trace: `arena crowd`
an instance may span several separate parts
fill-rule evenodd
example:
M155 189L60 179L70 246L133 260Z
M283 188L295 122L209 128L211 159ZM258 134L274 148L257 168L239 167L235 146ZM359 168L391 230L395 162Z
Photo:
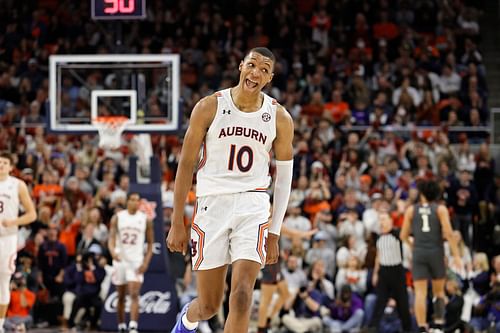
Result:
M369 322L373 309L373 273L376 235L380 233L379 212L389 212L396 227L401 226L404 209L417 199L416 180L433 177L442 184L442 202L448 206L466 270L459 272L449 269L447 277L447 330L469 326L479 331L494 327L500 331L500 232L500 176L496 174L487 133L468 130L489 124L487 73L480 48L480 5L474 1L406 0L352 1L261 0L173 1L149 0L146 20L123 23L121 52L134 54L181 53L181 101L186 122L195 103L202 97L234 84L238 78L237 66L248 49L257 46L268 46L277 56L272 83L265 90L291 112L295 122L294 183L285 224L300 231L319 230L309 239L281 238L282 274L288 285L289 296L272 325L294 332L335 329L348 322L352 333ZM51 54L104 54L117 52L113 25L90 20L89 1L1 1L0 10L0 150L11 150L17 160L14 174L27 182L38 211L38 220L20 232L20 249L11 292L31 295L28 307L13 303L8 317L24 317L26 325L68 325L74 300L86 293L104 296L109 287L111 260L107 248L108 226L112 214L124 206L129 186L128 157L134 154L130 136L124 136L121 149L106 152L97 147L97 135L55 135L47 132L48 59ZM164 217L167 230L172 208L173 184L183 136L154 134L152 138L155 155L161 160ZM63 90L70 115L90 115L90 104L78 82L68 82ZM193 297L193 278L181 259L172 256L181 302ZM98 283L82 286L72 279L76 265L91 261L100 269ZM399 323L393 302L389 302L383 318L384 332L397 332ZM406 255L407 289L412 296L411 260ZM307 291L322 305L313 308L299 296ZM105 75L92 74L95 85L105 87ZM339 307L335 300L349 295L349 307ZM97 327L97 319L90 316L81 320ZM194 184L189 205L194 206L196 188ZM149 96L149 109L154 109L156 98ZM213 331L220 327L218 320L209 322Z

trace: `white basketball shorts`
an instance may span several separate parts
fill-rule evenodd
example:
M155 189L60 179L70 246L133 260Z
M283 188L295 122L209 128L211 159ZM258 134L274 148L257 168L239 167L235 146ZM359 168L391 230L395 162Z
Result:
M118 285L123 285L129 282L137 282L142 283L144 278L143 274L138 274L137 269L142 265L142 261L140 262L132 262L123 260L119 261L113 260L113 266L114 272L113 270L112 280L113 284Z
M216 268L243 259L254 261L264 266L266 257L265 244L268 232L268 224L270 213L270 199L268 194L264 192L246 192L240 193L199 197L191 230L192 270L206 270Z
M17 256L17 234L10 234L12 235L0 236L0 274L10 274L10 275L14 273L16 268L15 263Z

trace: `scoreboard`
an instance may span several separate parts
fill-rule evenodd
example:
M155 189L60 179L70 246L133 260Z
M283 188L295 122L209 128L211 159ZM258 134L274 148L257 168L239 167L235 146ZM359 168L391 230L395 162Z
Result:
M91 9L92 19L97 20L118 20L141 19L146 19L146 0L91 0Z

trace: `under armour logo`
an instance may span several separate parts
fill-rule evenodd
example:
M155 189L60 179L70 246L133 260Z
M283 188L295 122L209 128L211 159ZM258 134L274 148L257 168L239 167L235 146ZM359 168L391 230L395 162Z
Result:
M225 110L224 108L223 113L224 114L231 114L231 110Z
M197 244L198 242L192 239L191 240L191 253L192 257L195 257L196 256L198 251L197 250Z
M202 210L206 211L209 209L207 208L209 207L205 206L201 208L203 209Z

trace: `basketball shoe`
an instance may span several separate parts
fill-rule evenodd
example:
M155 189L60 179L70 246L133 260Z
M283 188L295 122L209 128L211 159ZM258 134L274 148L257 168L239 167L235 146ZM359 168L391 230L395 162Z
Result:
M187 329L182 322L182 317L186 314L190 303L187 303L182 309L179 315L176 323L174 327L172 328L171 333L195 333L197 330L197 328L190 330Z

